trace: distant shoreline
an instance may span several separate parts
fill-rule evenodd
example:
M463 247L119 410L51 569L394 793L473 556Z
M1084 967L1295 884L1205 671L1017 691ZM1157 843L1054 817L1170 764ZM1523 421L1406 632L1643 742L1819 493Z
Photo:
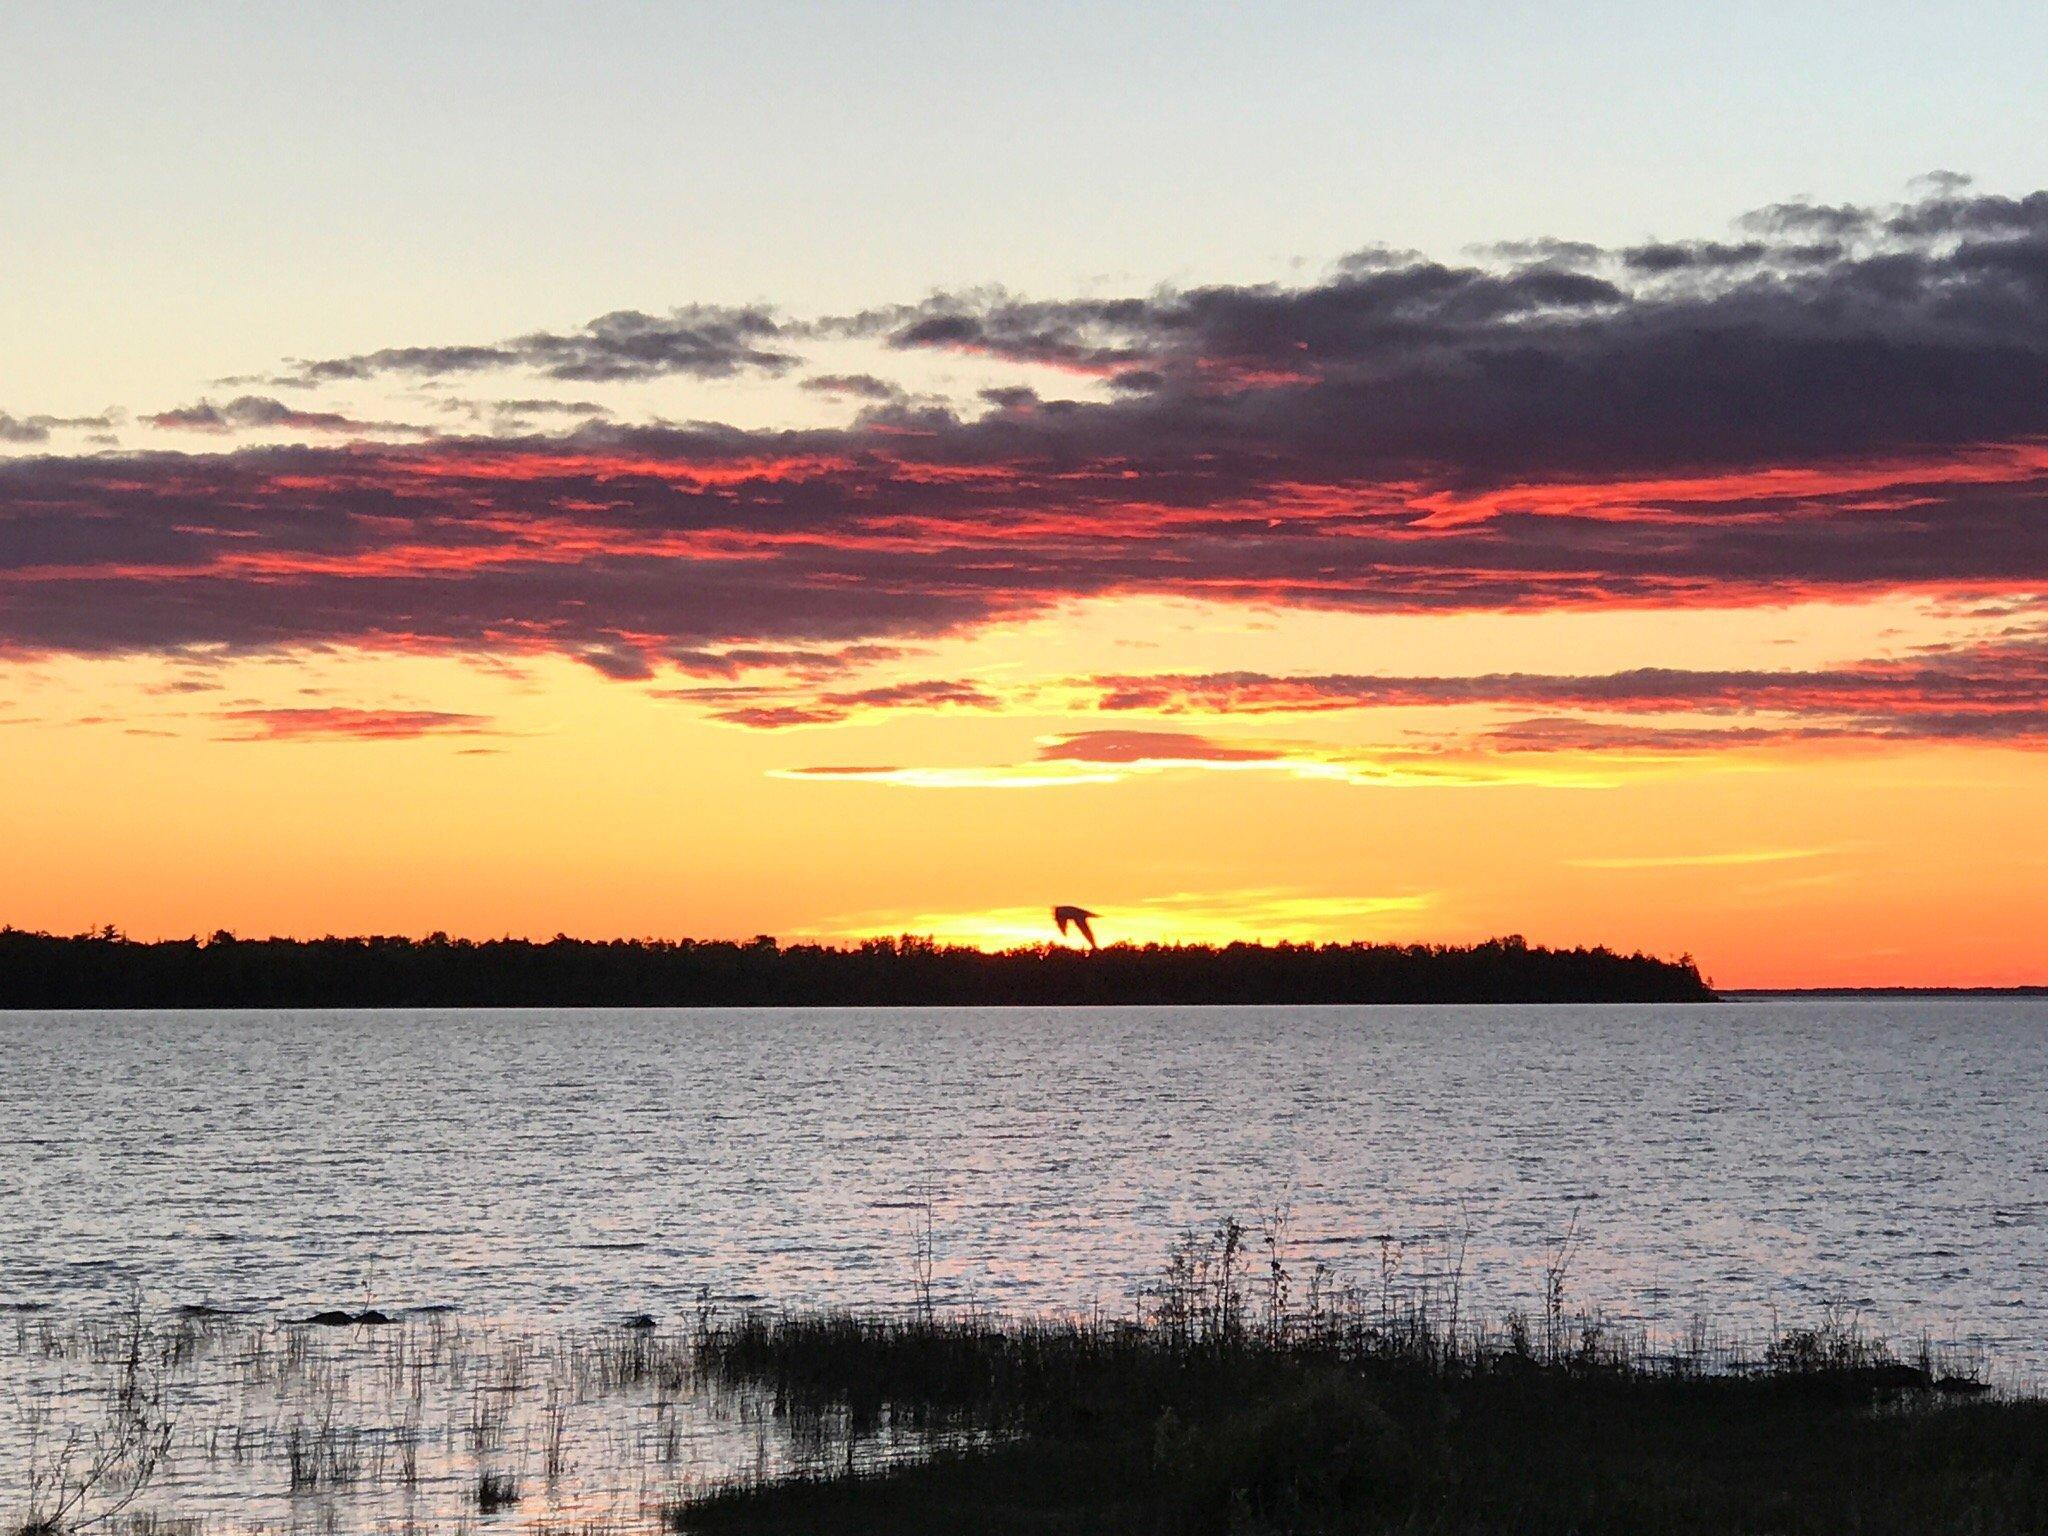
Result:
M1467 946L1339 944L1114 945L1093 953L1052 945L992 952L907 937L847 946L781 945L766 936L744 943L710 941L355 937L133 941L112 932L63 936L0 928L0 1010L237 1008L1101 1006L1710 1002L1716 999L1689 958L1674 961L1598 948L1550 949L1509 937Z

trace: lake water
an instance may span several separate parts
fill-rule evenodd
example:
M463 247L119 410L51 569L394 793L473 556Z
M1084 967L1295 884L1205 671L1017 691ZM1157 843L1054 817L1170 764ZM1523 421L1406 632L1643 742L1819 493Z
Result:
M1701 1316L1718 1335L1755 1338L1847 1306L1878 1331L1981 1345L2000 1380L2024 1387L2048 1375L2048 1000L1811 1000L1675 1007L0 1014L0 1307L0 1521L18 1525L36 1502L29 1471L121 1423L139 1357L165 1452L126 1517L160 1533L406 1532L476 1527L480 1476L512 1477L523 1497L487 1517L494 1529L654 1536L675 1501L724 1478L835 1464L856 1446L691 1374L695 1310L792 1301L902 1307L917 1293L919 1234L928 1219L936 1299L1006 1308L1132 1308L1181 1233L1233 1216L1274 1237L1293 1275L1428 1287L1462 1254L1466 1315L1540 1311L1543 1273L1568 1235L1568 1304L1676 1336ZM381 1329L296 1327L312 1310L377 1306L400 1320ZM915 1453L920 1441L884 1428L856 1444L862 1457Z
M1469 1287L1483 1306L1533 1305L1543 1264L1576 1214L1570 1285L1577 1301L1676 1324L1698 1309L1735 1327L1764 1327L1842 1301L1885 1328L1978 1337L2010 1371L2048 1369L2048 1000L1758 1000L1691 1007L1580 1007L0 1014L0 1300L77 1312L140 1284L151 1301L290 1313L327 1305L448 1306L471 1318L592 1320L685 1313L699 1296L888 1305L912 1294L916 1226L929 1199L939 1294L1013 1308L1128 1303L1183 1228L1286 1209L1289 1252L1362 1278L1390 1233L1422 1255L1467 1232Z

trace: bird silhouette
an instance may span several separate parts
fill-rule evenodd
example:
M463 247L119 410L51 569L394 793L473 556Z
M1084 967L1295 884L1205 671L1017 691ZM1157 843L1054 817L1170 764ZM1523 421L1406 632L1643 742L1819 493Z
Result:
M1052 915L1060 933L1064 937L1070 924L1077 929L1092 951L1100 948L1091 927L1091 920L1098 915L1082 907L1069 905L1062 905L1053 907Z

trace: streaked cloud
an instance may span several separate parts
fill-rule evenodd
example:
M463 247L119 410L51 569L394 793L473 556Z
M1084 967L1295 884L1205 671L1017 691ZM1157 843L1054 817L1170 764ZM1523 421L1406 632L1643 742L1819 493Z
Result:
M1834 847L1812 848L1768 848L1704 852L1580 858L1565 861L1569 867L1608 871L1656 870L1683 868L1745 867L1807 861L1825 857L1843 851Z
M868 373L852 374L819 374L801 380L798 387L811 393L870 402L898 402L907 398L907 392L902 385Z
M2035 713L2048 695L2048 636L2026 632L1817 669L1728 669L1635 668L1600 674L1493 673L1467 676L1236 673L1099 677L1087 680L1098 708L1112 712L1225 714L1282 714L1483 704L1517 707L1559 707L1627 713L1668 712L1861 716Z
M217 712L214 717L226 726L228 740L251 741L355 740L408 740L428 736L472 736L494 734L494 723L487 717L469 713L412 709L371 709L340 707L234 708Z
M517 369L556 379L592 383L640 380L664 376L723 378L751 370L775 375L796 366L800 358L776 345L785 326L767 309L693 304L656 315L634 310L614 311L571 331L536 331L495 343L394 346L346 356L297 361L270 382L304 387L394 375L434 378Z
M829 764L773 770L771 777L844 783L865 782L924 789L1040 789L1113 784L1125 775L1113 770L1034 763L1017 764L934 766Z
M772 729L837 724L859 715L914 709L920 711L961 709L993 711L1004 707L1002 697L981 685L963 680L925 679L854 689L827 689L794 695L787 688L725 687L707 686L681 690L664 690L666 696L708 706L711 719L757 729Z
M142 419L149 425L165 430L224 434L248 430L270 430L343 435L388 434L426 436L425 429L400 422L362 420L339 412L301 410L269 396L242 395L218 404L206 399L185 406L156 413Z
M761 729L839 724L854 719L937 710L1215 718L1404 711L1403 735L1418 747L1482 747L1497 751L1666 752L1824 742L1968 742L2048 745L2048 639L2030 618L1982 640L1927 645L1907 653L1810 669L1729 669L1637 668L1602 674L1501 673L1469 675L1173 673L1034 679L1002 686L943 679L912 680L858 689L823 686L817 676L662 691L665 696L700 705L720 721ZM1164 755L1200 738L1187 732L1124 729L1091 733L1092 740L1120 742L1131 760ZM1474 725L1473 709L1511 717Z
M119 414L114 412L68 417L46 414L19 416L0 410L0 445L39 445L48 442L54 433L74 431L103 432L119 424Z
M1130 778L1182 772L1259 773L1342 784L1392 787L1536 784L1559 788L1599 788L1614 783L1612 773L1595 766L1505 761L1474 750L1334 747L1321 744L1222 740L1190 732L1094 730L1043 738L1034 757L1015 763L941 766L891 765L824 765L774 770L773 777L838 782L872 782L912 788L961 789L1056 788L1117 783Z

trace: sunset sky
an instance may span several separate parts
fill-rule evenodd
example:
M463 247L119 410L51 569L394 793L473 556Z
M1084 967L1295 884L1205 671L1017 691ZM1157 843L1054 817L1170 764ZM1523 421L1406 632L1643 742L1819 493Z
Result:
M1693 954L1722 986L2048 981L2048 141L2048 8L1836 7L1652 6L904 7L256 7L227 11L14 5L1 12L0 175L0 924L160 935L343 931L1044 941L1055 901L1095 908L1103 940L1528 938Z

